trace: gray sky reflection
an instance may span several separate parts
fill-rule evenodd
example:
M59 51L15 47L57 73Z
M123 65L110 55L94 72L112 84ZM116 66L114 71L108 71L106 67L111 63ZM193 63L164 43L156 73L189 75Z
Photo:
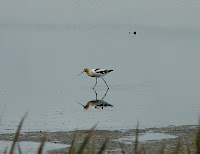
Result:
M199 13L200 15L200 1L196 0L175 0L177 1L171 0L128 0L76 0L24 0L0 0L0 23L7 24L9 23L14 24L136 24L140 25L161 26L189 27L196 27L200 26Z

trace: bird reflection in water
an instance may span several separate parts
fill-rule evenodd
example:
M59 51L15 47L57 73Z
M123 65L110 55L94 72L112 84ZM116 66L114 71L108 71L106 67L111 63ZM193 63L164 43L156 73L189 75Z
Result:
M80 103L83 107L83 108L87 110L90 106L91 107L98 109L104 109L106 107L113 107L113 105L109 104L103 100L107 94L109 89L108 88L102 99L100 100L97 99L97 92L93 89L95 93L96 97L96 99L94 100L89 101L86 105L82 105L80 102L79 105Z

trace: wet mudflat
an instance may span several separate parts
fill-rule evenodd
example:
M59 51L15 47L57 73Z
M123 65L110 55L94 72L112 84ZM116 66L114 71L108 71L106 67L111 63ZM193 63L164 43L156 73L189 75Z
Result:
M177 126L179 127L156 128L143 129L139 130L139 148L145 147L147 153L159 153L163 145L165 144L165 152L173 152L176 148L179 141L181 146L181 151L187 152L187 147L189 146L191 153L195 153L195 137L197 130L197 126ZM135 130L108 131L106 130L95 130L89 143L86 149L90 149L95 139L95 147L97 152L100 149L106 138L110 139L109 140L106 147L106 152L111 153L122 153L121 144L125 152L128 153L132 152L134 148L135 138ZM68 132L48 132L47 141L55 144L62 145L62 149L57 148L57 150L55 145L55 150L48 151L47 153L53 154L57 153L66 152L69 150L68 145L70 145L74 137L74 131L70 131ZM25 141L40 142L44 136L45 132L32 132L27 133L22 133L19 138L19 142ZM76 133L75 147L79 147L84 139L88 135L88 131L84 130L84 131L79 130ZM0 134L0 140L7 140L11 141L15 134ZM66 148L64 148L63 144L66 144ZM158 137L158 133L159 135L161 137ZM162 138L161 136L162 133Z

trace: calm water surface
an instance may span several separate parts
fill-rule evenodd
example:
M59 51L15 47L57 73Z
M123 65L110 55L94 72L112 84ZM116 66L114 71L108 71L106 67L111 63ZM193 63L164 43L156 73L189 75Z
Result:
M118 129L131 129L136 127L137 121L140 121L140 128L159 127L163 127L173 125L186 125L197 124L200 111L200 97L199 93L200 89L200 51L200 30L185 29L131 26L132 25L72 25L68 26L28 25L0 25L0 68L1 72L0 79L0 133L10 132L14 132L20 120L26 111L28 114L23 126L23 131L65 131L79 129L90 129L94 124L98 123L97 129L115 130ZM89 77L85 74L77 76L86 66L90 69L97 67L115 70L104 78L107 82L110 88L108 91L103 81L99 78L96 93L92 88L95 83L95 79ZM83 108L87 103L97 99L114 106L94 108L90 106L87 110ZM132 34L136 31L136 35Z

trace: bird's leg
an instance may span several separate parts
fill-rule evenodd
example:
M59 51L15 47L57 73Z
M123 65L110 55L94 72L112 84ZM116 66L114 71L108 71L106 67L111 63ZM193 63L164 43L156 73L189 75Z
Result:
M97 100L97 93L95 89L93 89L96 95L96 102Z
M93 88L94 89L97 83L97 79L96 77L96 82Z
M105 80L101 77L105 83L108 89L109 89L109 88Z
M105 94L102 99L103 100L107 94L107 93L109 89L110 88L108 88Z

